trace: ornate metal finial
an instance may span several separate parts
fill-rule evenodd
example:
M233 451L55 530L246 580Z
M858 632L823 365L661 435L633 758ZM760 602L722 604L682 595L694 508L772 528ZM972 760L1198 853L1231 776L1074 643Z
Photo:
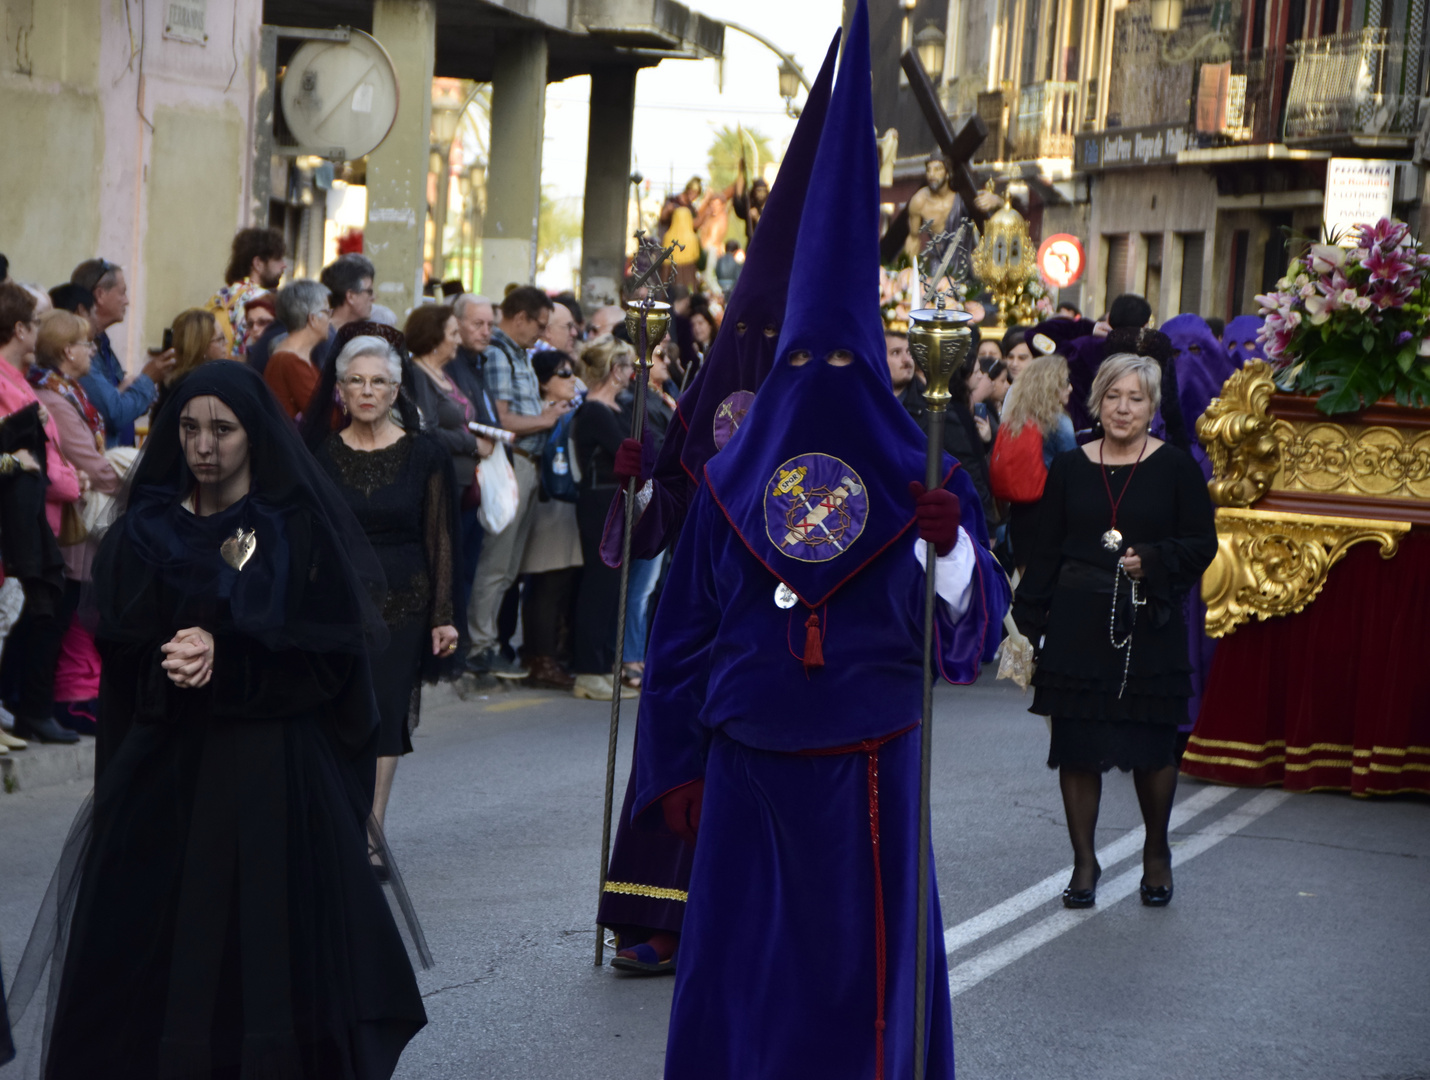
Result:
M676 240L663 247L644 230L638 230L635 235L638 243L637 250L632 260L632 269L637 275L629 287L629 303L638 300L634 294L644 287L648 294L640 299L647 302L668 301L670 287L676 279L676 270L670 259L675 250L684 250L684 246Z
M970 267L968 246L965 241L969 226L966 219L954 229L932 234L930 224L925 223L921 232L927 239L918 260L919 290L923 308L943 311L949 299L960 304L966 297Z

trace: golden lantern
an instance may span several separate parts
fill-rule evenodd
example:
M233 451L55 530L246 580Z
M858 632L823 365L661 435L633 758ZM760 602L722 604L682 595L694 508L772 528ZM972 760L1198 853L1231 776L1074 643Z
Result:
M987 287L999 309L1001 322L1006 326L1030 322L1033 316L1032 299L1026 295L1025 287L1036 276L1036 246L1033 242L1025 220L1005 197L1004 206L993 214L984 226L982 236L972 255L972 270L982 284ZM987 189L992 190L991 180Z

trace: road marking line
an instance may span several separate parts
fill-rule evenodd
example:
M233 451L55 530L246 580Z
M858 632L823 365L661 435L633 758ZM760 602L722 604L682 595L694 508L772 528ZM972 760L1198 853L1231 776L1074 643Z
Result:
M1070 865L987 910L945 931L945 953L951 953L1016 920L1060 895L1074 869ZM1236 789L1228 787L1206 787L1174 805L1168 828L1173 830L1230 796ZM1106 869L1140 851L1144 841L1145 827L1139 827L1098 851L1099 864Z
M1010 938L962 963L951 970L949 978L950 994L955 997L1032 951L1091 918L1139 889L1142 868L1138 865L1099 887L1097 907L1079 910L1063 909ZM1290 793L1278 790L1262 792L1237 809L1213 821L1177 847L1176 865L1180 866L1251 824L1290 798Z

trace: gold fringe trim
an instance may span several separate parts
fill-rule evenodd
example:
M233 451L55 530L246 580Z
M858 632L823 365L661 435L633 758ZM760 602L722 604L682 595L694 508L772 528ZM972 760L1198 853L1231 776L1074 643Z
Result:
M651 886L625 882L607 881L604 888L606 892L617 894L641 896L647 898L665 900L672 900L684 903L688 900L688 892L677 889Z
M1220 756L1202 755L1189 750L1185 752L1182 759L1214 765L1223 765L1251 769L1259 768L1273 764L1284 763L1285 759L1284 755L1276 755L1255 761L1238 758Z

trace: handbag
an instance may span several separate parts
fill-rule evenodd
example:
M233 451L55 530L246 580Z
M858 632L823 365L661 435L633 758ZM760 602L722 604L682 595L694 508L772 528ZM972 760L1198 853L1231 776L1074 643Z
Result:
M60 529L55 541L62 547L68 547L82 543L88 538L89 532L78 504L79 500L62 505Z
M999 662L996 680L1008 679L1025 692L1031 683L1036 666L1034 645L1019 629L1013 618L1011 605L1004 618L1005 636L995 654ZM1016 570L1009 582L1010 593L1014 593L1021 576Z
M514 521L517 513L520 495L515 473L505 451L499 449L480 462L477 469L476 482L480 488L480 504L478 508L478 520L488 534L500 533Z

